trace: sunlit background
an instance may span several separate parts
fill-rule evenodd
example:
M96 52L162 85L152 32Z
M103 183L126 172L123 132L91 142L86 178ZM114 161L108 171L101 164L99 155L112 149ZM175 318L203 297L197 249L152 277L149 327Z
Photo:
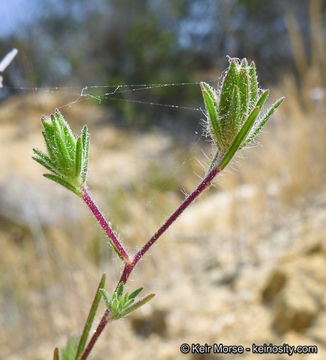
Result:
M128 292L142 285L145 292L158 294L153 301L131 316L107 326L93 354L93 359L209 359L234 359L234 355L182 355L179 350L181 343L265 344L318 345L319 355L292 355L293 359L325 360L326 356L326 197L325 193L326 169L326 2L322 0L93 0L11 0L0 0L0 60L13 48L18 48L18 54L2 75L3 83L0 93L0 357L7 360L30 359L52 359L54 346L64 349L68 341L79 336L102 272L107 274L107 291L112 292L119 277L121 265L85 205L73 194L42 177L43 170L31 159L33 147L45 148L42 140L40 118L59 108L77 135L85 122L91 134L89 189L131 254L139 248L193 189L207 170L213 151L209 140L203 134L204 115L199 81L207 81L216 86L221 80L228 63L227 57L246 57L256 63L261 88L271 88L271 103L283 95L286 99L255 144L241 153L206 193L189 208L137 267L128 284ZM287 359L289 355L266 355L270 359ZM235 356L240 359L253 359L249 353ZM105 309L102 303L96 323Z

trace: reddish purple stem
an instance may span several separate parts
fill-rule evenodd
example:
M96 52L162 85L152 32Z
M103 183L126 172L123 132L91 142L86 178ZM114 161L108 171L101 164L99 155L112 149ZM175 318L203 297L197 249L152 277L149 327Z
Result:
M119 241L115 235L109 224L99 210L88 193L86 187L85 187L81 190L83 190L83 195L82 197L85 202L96 218L101 226L104 230L121 256L123 257L126 263L130 263L130 260L128 255Z
M126 283L131 273L136 265L139 261L150 248L169 227L198 196L209 186L211 182L214 178L220 171L219 167L215 166L206 176L193 192L188 196L185 200L157 231L150 239L136 254L132 262L125 263L125 266L123 272L119 281L118 287L121 282ZM90 352L94 346L97 340L104 329L108 322L107 318L109 314L107 309L100 322L87 347L80 360L86 360ZM89 203L84 199L89 207ZM96 217L97 217L92 209L91 209ZM102 217L101 217L104 221L106 220ZM99 210L96 211L99 213Z
M130 265L126 266L119 282L126 282L130 274L133 270L135 266L138 262L150 248L159 238L184 211L209 185L219 171L218 167L214 167L207 175L197 187L185 200L177 209L166 221L157 231L143 247L138 251Z
M79 359L80 360L86 360L95 344L100 334L101 334L108 322L109 310L107 309L104 314L98 326L91 339L82 355Z

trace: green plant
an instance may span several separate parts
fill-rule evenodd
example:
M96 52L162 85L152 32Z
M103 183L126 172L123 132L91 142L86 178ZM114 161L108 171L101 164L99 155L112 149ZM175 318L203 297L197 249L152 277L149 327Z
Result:
M42 119L44 139L47 147L48 155L37 149L33 149L35 154L34 159L51 172L43 175L75 193L84 201L108 236L109 242L121 260L124 264L124 268L114 294L110 297L104 288L105 276L103 275L99 285L86 323L77 347L72 345L68 346L64 352L66 359L71 354L69 359L82 360L87 359L98 338L106 326L108 322L120 319L142 306L153 298L155 294L150 294L138 301L134 301L142 289L138 289L129 295L123 292L125 285L131 273L139 261L151 247L182 213L211 183L215 176L227 166L235 154L254 139L267 121L283 100L282 98L275 102L267 111L263 112L263 107L269 94L268 90L259 90L255 65L253 61L249 66L246 59L241 60L230 58L228 68L219 88L215 89L206 83L202 82L201 87L206 109L206 129L212 138L216 148L216 152L206 176L196 188L184 201L139 251L131 258L98 208L93 201L87 189L87 181L89 138L87 127L83 127L80 136L76 139L68 124L57 109L53 115ZM86 346L88 336L101 296L104 298L107 308L95 332ZM59 359L60 355L57 348L54 354L54 359Z

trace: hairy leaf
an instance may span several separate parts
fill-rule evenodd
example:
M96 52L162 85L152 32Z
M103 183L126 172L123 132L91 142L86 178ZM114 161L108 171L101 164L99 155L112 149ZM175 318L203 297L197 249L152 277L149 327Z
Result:
M235 138L228 151L221 161L219 165L219 167L222 171L225 167L230 161L233 157L236 152L239 148L241 144L249 133L257 117L259 112L259 108L256 107L252 112L243 126Z
M284 100L285 98L283 97L279 99L271 106L271 107L258 124L248 138L241 147L242 148L252 141L257 135L268 120L275 111Z
M243 59L241 63L240 74L239 72L238 80L238 84L240 97L241 109L242 119L244 120L246 116L248 110L249 96L249 84L248 67L248 63L246 59Z
M67 182L67 181L60 177L52 174L44 174L44 177L48 178L67 188L69 190L73 192L79 196L83 196L83 192L77 187Z
M249 105L249 111L251 111L255 105L257 100L258 94L258 84L256 70L255 63L253 62L251 62L248 73L249 77L249 81L250 85L249 90L250 88Z

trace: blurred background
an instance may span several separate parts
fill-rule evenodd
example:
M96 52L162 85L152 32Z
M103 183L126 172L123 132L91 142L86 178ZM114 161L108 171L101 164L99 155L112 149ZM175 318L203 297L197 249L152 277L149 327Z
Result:
M0 323L0 358L9 360L28 359L51 359L54 346L65 347L67 341L79 335L102 272L107 274L107 290L112 293L122 267L105 241L105 237L85 206L74 195L43 178L40 166L31 159L33 146L44 149L41 133L40 117L59 108L77 135L85 122L89 126L91 137L89 187L97 202L132 254L143 244L196 185L205 173L213 148L203 134L203 105L198 82L204 80L216 86L228 64L226 56L245 57L256 62L261 88L271 88L271 102L284 95L286 100L267 125L255 146L244 150L207 192L189 208L137 267L128 285L128 291L143 285L144 291L158 294L153 301L127 319L111 324L105 331L94 351L94 359L182 359L178 347L183 343L265 344L318 345L319 355L292 355L294 359L326 359L326 196L325 192L326 168L326 33L326 1L322 0L132 0L11 0L0 0L0 59L14 47L20 52L3 74L3 86L0 90ZM227 359L231 356L200 355L200 359ZM268 355L270 359L285 359L288 355ZM236 356L248 360L251 354Z

